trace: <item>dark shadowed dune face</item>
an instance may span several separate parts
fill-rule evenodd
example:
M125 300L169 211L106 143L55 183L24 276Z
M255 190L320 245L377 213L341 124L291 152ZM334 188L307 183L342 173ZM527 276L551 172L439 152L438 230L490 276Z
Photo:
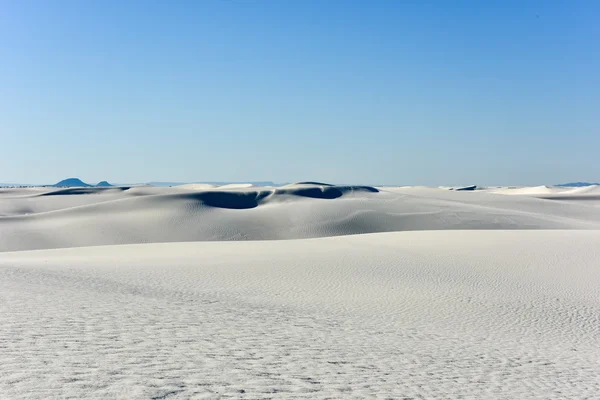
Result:
M567 196L553 195L555 196L539 196L540 199L550 200L565 201L570 201L572 202L577 201L581 201L596 202L600 201L600 195L583 195L579 196L575 195Z
M290 189L286 190L284 189L279 191L278 194L288 194L292 195L312 198L327 199L333 199L341 197L343 194L343 192L337 188L331 187L326 187L324 188L306 188Z
M321 187L305 187L283 188L276 190L276 194L285 194L320 199L333 199L338 198L346 194L354 192L368 192L375 193L379 192L376 188L365 186L341 186L325 185Z
M306 181L302 182L298 182L294 184L297 185L311 185L328 186L336 186L331 184L319 182L313 181Z
M467 186L463 187L453 188L453 190L460 191L474 191L478 188L477 187L476 185L470 185L472 186Z
M81 195L98 194L106 192L118 192L125 191L131 188L128 187L87 187L83 188L71 188L58 190L40 194L39 196L52 196L75 195Z
M177 197L197 200L208 206L229 209L247 209L254 208L267 201L285 195L303 197L317 199L327 199L332 200L354 192L366 192L375 193L379 191L375 188L364 186L339 186L327 185L321 187L317 186L313 187L306 187L302 186L287 188L283 188L268 190L228 191L213 190L196 192L179 195Z
M226 191L205 191L194 193L190 193L182 195L178 195L177 197L196 200L208 206L219 208L232 209L248 209L257 207L262 200L272 194L272 191L265 190L263 191L232 192Z

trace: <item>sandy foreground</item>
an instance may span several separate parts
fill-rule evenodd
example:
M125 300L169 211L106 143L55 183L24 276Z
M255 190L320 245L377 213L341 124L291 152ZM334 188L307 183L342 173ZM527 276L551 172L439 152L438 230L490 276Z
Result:
M95 399L282 398L501 399L598 398L600 385L600 193L598 188L497 188L467 192L433 188L395 188L339 187L307 184L276 188L257 188L240 185L223 188L208 187L79 189L0 189L0 399Z

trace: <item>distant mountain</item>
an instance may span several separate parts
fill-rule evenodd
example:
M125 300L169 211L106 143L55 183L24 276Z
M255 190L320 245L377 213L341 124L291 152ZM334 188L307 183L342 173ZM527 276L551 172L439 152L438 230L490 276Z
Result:
M579 182L578 182L571 182L573 183L569 183L559 184L555 186L564 187L584 187L596 185L600 185L600 183Z
M96 183L96 187L111 187L114 185L112 185L106 181L102 181L97 184Z
M86 183L77 178L69 178L63 180L59 182L52 186L59 187L91 187L92 185Z

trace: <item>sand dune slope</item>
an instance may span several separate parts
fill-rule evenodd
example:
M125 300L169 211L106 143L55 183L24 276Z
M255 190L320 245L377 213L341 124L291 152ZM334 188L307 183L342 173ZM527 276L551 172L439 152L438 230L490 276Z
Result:
M486 189L486 191L497 194L525 196L533 197L541 199L574 202L580 202L584 203L588 206L600 207L600 186L596 185L589 185L591 186L575 187L576 188L568 187L546 186L514 188L502 188Z
M600 209L586 203L479 192L460 192L437 189L378 189L361 186L337 186L313 183L304 183L278 188L237 187L224 189L196 190L177 188L80 188L12 193L8 189L0 193L0 251L28 250L49 248L158 242L287 239L307 238L390 231L468 229L600 229Z
M90 399L289 398L439 398L508 399L595 398L600 392L600 304L599 231L441 231L389 233L287 241L152 244L0 253L0 394L9 399L82 398Z

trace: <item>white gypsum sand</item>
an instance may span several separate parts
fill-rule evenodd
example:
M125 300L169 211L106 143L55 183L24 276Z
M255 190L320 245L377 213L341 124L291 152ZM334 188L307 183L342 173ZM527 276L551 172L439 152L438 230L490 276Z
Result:
M465 192L428 188L352 188L303 184L276 188L175 188L0 190L0 357L0 398L17 399L79 398L101 399L276 398L592 398L600 392L600 210L594 201L580 201L581 196L595 196L593 189L561 191L559 199L539 198L540 192L510 196L488 190ZM295 239L233 241L229 239Z
M293 239L393 231L479 229L600 229L600 207L594 207L594 201L553 201L526 196L508 196L485 191L459 192L433 188L396 188L342 187L308 184L301 184L275 188L245 187L234 189L200 189L139 187L125 188L85 188L49 189L43 193L33 188L31 195L20 191L13 196L8 188L0 193L0 251L30 250L67 247L161 242Z

